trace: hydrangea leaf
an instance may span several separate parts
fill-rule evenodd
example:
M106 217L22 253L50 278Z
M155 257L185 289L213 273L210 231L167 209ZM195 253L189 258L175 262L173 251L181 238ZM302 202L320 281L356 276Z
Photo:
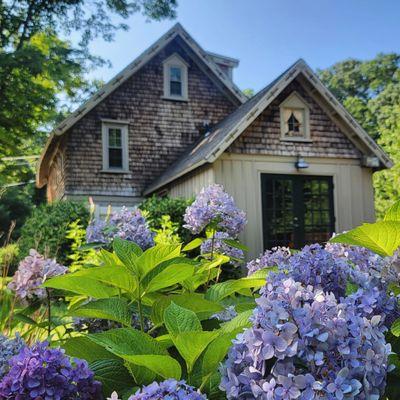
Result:
M159 244L147 250L137 259L137 263L139 270L141 276L144 276L163 262L169 260L173 258L179 257L181 250L181 245L169 245Z
M126 367L130 374L134 379L136 383L145 384L149 384L153 382L156 378L156 373L152 371L147 368L125 361L124 365Z
M114 391L122 392L133 387L135 383L128 371L125 367L122 361L117 359L99 359L88 364L92 370L95 374L95 378L101 382L103 386L103 392L108 395Z
M75 308L69 311L69 315L74 316L81 317L94 318L105 319L115 321L129 327L131 324L132 315L129 309L128 302L126 299L120 298L110 298L108 299L103 299L92 301L77 308Z
M218 335L220 333L217 331L210 332L210 331L188 331L177 334L179 335L173 337L174 344L177 349L186 362L188 371L190 373L196 361L213 339L214 340Z
M238 241L237 240L229 239L223 239L223 243L224 242L228 245L235 248L242 250L244 252L248 252L249 250L249 248Z
M169 356L165 355L153 355L123 355L122 358L127 361L133 364L140 366L145 367L164 378L167 379L169 378L180 379L182 371L180 366L178 362L173 358Z
M132 328L120 328L98 333L90 334L86 336L95 343L103 347L114 354L119 356L126 355L133 355L154 354L165 355L166 351L159 343L148 334Z
M400 319L398 319L392 324L391 328L391 332L394 336L399 337L400 335Z
M241 329L251 326L251 321L250 323L249 319L253 313L253 310L248 310L243 312L242 312L235 317L231 320L223 324L221 328L221 331L225 333L229 333L238 329Z
M200 247L203 242L203 239L201 238L195 238L195 239L188 243L182 250L182 251L186 251L185 252L193 250L199 247Z
M373 224L364 224L354 229L342 234L337 235L329 241L333 243L342 243L364 247L384 257L393 255L400 245L400 221L381 221Z
M177 335L180 333L190 331L202 331L202 327L199 319L196 314L192 311L188 309L179 306L173 302L165 309L164 315L164 322L166 327L168 331L171 335Z
M84 359L90 363L100 359L113 359L118 360L119 357L113 354L108 351L103 347L95 343L88 338L83 336L68 338L63 344L63 348L67 354L71 357Z
M118 289L114 288L96 280L87 277L77 276L74 274L67 275L55 277L45 282L44 285L46 287L64 290L79 294L80 294L99 299L112 297L118 294Z
M139 270L136 261L138 257L142 254L141 248L136 244L130 241L124 240L117 237L113 241L113 248L115 252L118 257L127 268L133 273L138 274Z
M400 200L399 200L390 207L385 214L384 219L386 221L400 221Z

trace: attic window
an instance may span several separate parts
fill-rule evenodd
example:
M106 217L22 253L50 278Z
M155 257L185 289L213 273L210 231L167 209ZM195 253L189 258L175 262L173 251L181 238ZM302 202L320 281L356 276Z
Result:
M178 54L174 54L164 61L164 94L163 98L172 100L185 101L188 99L188 65Z
M309 107L305 101L294 91L290 96L285 99L280 105L281 133L281 140L292 141L310 141L309 118Z

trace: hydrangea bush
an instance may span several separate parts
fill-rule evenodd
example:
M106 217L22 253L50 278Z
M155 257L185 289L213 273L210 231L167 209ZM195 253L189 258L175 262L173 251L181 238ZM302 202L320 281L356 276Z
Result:
M370 320L360 315L355 307L345 303L340 303L333 294L276 274L271 276L257 301L258 305L253 315L253 326L237 337L230 351L223 375L221 388L226 391L228 399L302 399L306 400L319 399L365 399L378 398L383 393L388 366L388 359L391 349L378 325L379 317L375 317Z
M154 232L151 231L146 220L139 209L136 208L131 211L124 207L119 211L112 212L107 220L93 219L88 225L86 233L86 239L88 243L97 243L110 244L115 237L117 237L134 242L144 250L154 245Z
M198 234L208 227L212 226L217 231L223 232L227 233L230 238L236 238L242 231L246 223L246 217L245 212L237 208L233 199L224 189L222 185L214 184L201 190L193 203L187 208L184 216L185 226L188 229L194 234Z
M201 394L200 392L191 386L187 385L185 381L178 381L174 379L169 379L159 383L155 382L138 390L135 395L130 396L128 400L207 400L206 396ZM120 400L117 393L115 391L109 400Z
M3 335L0 335L0 379L5 375L9 368L9 359L20 352L25 345L24 340L18 335L14 338L9 338Z
M75 359L73 364L60 348L49 348L47 342L39 342L31 347L26 346L22 348L21 352L13 357L9 361L9 371L3 378L0 383L0 399L5 399L26 400L30 399L57 400L74 400L78 399L87 400L97 400L102 399L101 388L101 384L94 380L94 373L89 369L86 361Z
M46 289L41 286L46 280L56 276L63 275L67 270L67 268L59 264L53 259L48 259L44 257L35 250L31 249L28 256L20 262L19 267L8 286L11 290L15 291L18 298L22 300L27 300L36 298L41 299L46 298Z

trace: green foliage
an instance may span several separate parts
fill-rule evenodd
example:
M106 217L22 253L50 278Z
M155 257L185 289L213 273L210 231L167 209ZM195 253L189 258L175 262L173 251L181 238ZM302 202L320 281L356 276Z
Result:
M246 307L255 305L253 291L265 284L265 277L268 271L259 271L255 276L219 284L213 284L221 264L230 260L224 256L216 256L212 261L199 257L192 259L182 252L180 244L158 244L144 252L132 242L116 238L113 243L114 252L101 250L97 259L99 265L48 280L44 286L60 290L70 297L69 316L107 319L121 323L125 327L76 338L67 339L63 344L68 354L87 359L95 368L96 375L105 385L106 396L116 388L128 391L134 387L167 378L185 379L195 386L202 387L205 392L218 398L217 380L219 364L226 356L230 342L235 335L248 325L251 313ZM245 303L245 310L230 322L222 323L211 316L225 309L221 304L222 298L227 305ZM130 317L137 309L141 323L141 331L130 327ZM143 317L151 318L154 326L152 330L154 337L144 331ZM125 385L109 371L113 365L120 375L130 377ZM206 285L209 289L204 293Z
M180 243L180 238L178 234L179 224L172 222L169 215L162 215L160 223L160 229L153 229L156 233L154 239L155 243L160 244L165 243L172 244L176 244Z
M379 217L383 217L385 211L391 203L400 197L400 77L400 54L388 53L390 54L378 54L375 59L364 61L350 59L340 62L325 70L319 72L320 78L351 113L363 127L383 148L390 156L395 164L393 168L375 173L374 178L374 184L376 196L376 209Z
M163 231L166 223L165 216L168 216L171 223L172 235L177 234L180 239L184 242L187 242L191 240L192 236L188 230L183 227L184 223L183 216L187 207L192 203L193 199L186 200L181 198L159 197L153 195L152 197L144 200L139 206L141 210L146 212L146 217L151 228L157 232Z
M18 257L19 252L19 248L17 244L13 243L15 244L9 244L5 246L0 248L0 275L2 275L9 267L14 265Z
M68 254L71 252L71 241L66 237L71 223L77 220L83 221L81 222L87 225L89 217L89 212L83 203L67 201L62 201L49 204L44 204L36 208L27 220L21 230L20 249L20 258L25 257L28 253L30 248L36 249L41 253L49 257L56 257L59 262L65 265L69 264Z

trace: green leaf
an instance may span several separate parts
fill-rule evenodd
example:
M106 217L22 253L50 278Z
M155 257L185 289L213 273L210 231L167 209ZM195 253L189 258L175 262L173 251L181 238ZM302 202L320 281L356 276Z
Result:
M69 311L69 315L81 317L104 319L116 321L126 326L131 326L132 313L130 312L127 300L122 298L112 298L108 299L102 299L90 302L79 307L73 309Z
M188 243L182 250L182 251L188 252L186 251L190 251L196 248L200 247L203 242L203 239L199 238L195 238L195 239Z
M147 250L137 259L137 263L141 276L143 277L153 269L157 267L161 263L174 258L179 257L181 249L181 245L162 245L160 244Z
M173 264L168 266L161 271L155 276L151 280L146 288L144 288L145 292L154 292L176 284L185 280L192 276L194 273L195 269L193 265L189 264L177 263L179 264Z
M399 200L390 207L387 211L384 217L384 220L387 221L400 221L400 200Z
M221 328L221 332L226 333L228 333L239 330L242 330L247 327L251 326L251 322L249 320L253 313L253 310L248 310L243 312L242 312L235 317L231 320L223 324Z
M231 247L239 249L243 251L244 252L248 252L249 250L249 248L238 241L237 240L229 239L222 239L224 240L222 241Z
M99 333L86 335L88 338L95 343L103 347L112 353L119 356L128 355L137 355L152 354L165 355L166 351L159 343L148 334L132 328L120 328Z
M140 384L141 385L146 385L152 383L156 378L156 373L155 373L147 368L131 363L125 360L124 364L127 369L136 382Z
M364 224L354 229L342 234L337 235L329 241L333 243L342 243L364 247L384 257L387 256L392 256L395 251L400 245L400 222L394 221L382 221L372 224Z
M194 312L185 308L179 306L173 302L166 309L164 313L164 319L165 325L168 331L172 335L176 335L182 332L193 331L202 331L202 327L200 321L197 316Z
M350 295L356 292L359 288L360 287L356 284L349 282L347 282L346 287L346 293L345 291L346 296Z
M181 368L179 363L173 358L167 355L148 355L122 355L122 358L133 364L147 368L155 373L165 379L172 378L179 380L181 376Z
M103 388L103 392L106 396L110 396L113 391L117 391L120 393L133 387L135 383L128 371L123 364L122 360L110 359L101 359L90 362L89 367L94 372L96 380L101 381Z
M212 332L206 331L197 331L193 332L187 331L178 334L178 335L173 337L173 341L175 346L181 355L184 359L187 365L188 372L191 372L195 362L211 341L215 339L218 335L217 331Z
M400 335L400 319L398 319L392 324L391 328L391 332L394 336L399 337Z
M89 362L92 362L101 359L117 359L119 357L109 352L103 347L95 343L86 337L82 336L78 337L73 337L68 339L62 343L62 346L68 356L77 358L84 359Z
M74 293L81 294L86 296L100 299L112 297L118 294L118 289L109 286L96 280L87 277L77 276L74 274L65 274L67 275L59 276L55 277L45 282L42 286L69 291Z
M140 247L136 244L130 241L124 240L116 237L113 242L113 248L117 256L128 269L135 274L139 274L139 269L136 262L140 255L143 253Z

